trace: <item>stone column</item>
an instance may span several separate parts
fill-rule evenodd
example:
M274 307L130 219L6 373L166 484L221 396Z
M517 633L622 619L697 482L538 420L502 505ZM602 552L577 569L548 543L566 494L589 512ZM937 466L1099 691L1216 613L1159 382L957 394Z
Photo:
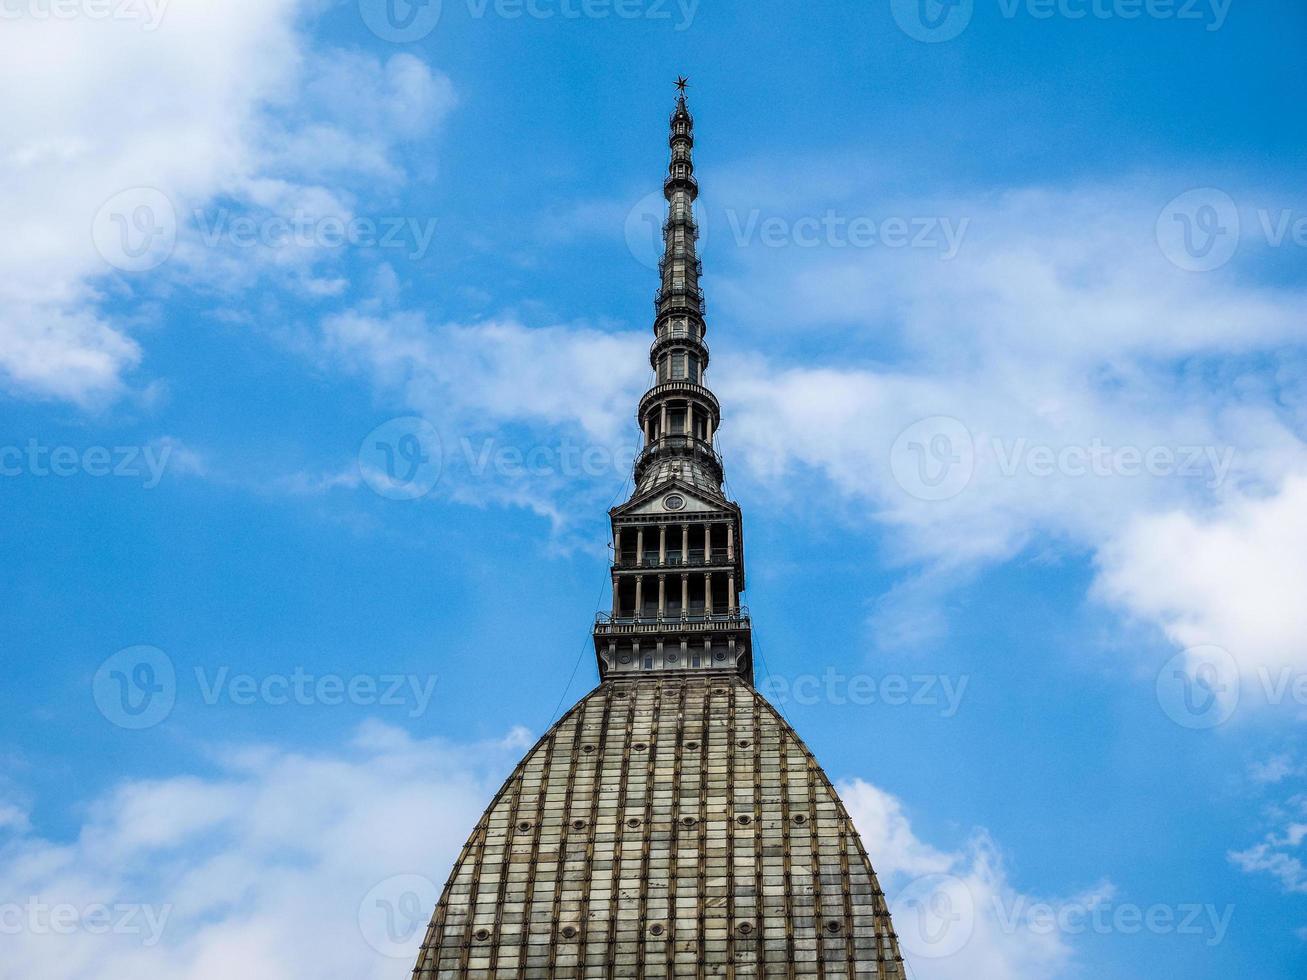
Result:
M728 560L733 563L735 558L734 525L731 523L727 525L727 544Z
M682 573L681 577L682 583L681 617L686 618L689 614L689 573Z
M708 616L711 616L713 612L713 604L712 573L708 572L704 573L705 595L705 611Z
M660 438L665 438L669 435L668 430L668 411L666 401L663 401L661 409Z
M644 531L642 527L637 530L637 551L636 562L637 566L644 566Z
M727 592L728 610L732 615L736 612L736 604L737 596L735 586L735 575L733 571L728 575L728 588Z
M658 616L661 620L665 615L666 605L666 576L661 574L658 577Z
M622 530L620 526L614 529L614 538L613 542L614 552L614 562L617 563L621 561L621 548Z
M635 593L635 609L637 618L643 617L644 613L643 596L643 575L636 576Z
M615 571L612 575L612 615L614 619L618 617L620 612L620 589L619 591L620 578Z
M689 524L687 523L682 525L682 565L688 565L690 560L689 535Z
M659 566L666 565L666 525L660 525L659 530Z

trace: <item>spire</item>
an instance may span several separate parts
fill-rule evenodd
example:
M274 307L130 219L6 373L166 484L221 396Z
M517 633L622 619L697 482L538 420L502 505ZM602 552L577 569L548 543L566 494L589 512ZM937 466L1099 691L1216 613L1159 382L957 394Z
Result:
M670 161L663 187L668 204L650 355L654 383L638 402L637 419L645 440L634 470L635 488L630 500L610 512L613 528L612 611L597 617L594 638L601 676L620 675L652 676L690 671L728 673L752 683L751 628L747 609L739 602L745 585L741 510L723 492L723 464L713 445L721 418L719 402L704 380L709 358L694 203L699 192L693 164L694 122L684 93L689 81L681 76L669 132Z
M710 354L706 342L706 307L701 284L702 264L697 255L699 232L693 209L699 191L693 162L694 122L686 100L687 77L678 77L676 105L669 122L670 159L663 189L669 207L663 227L664 253L659 265L660 285L655 295L654 343L649 354L656 380L639 404L638 420L645 438L635 474L637 496L678 476L720 496L723 470L713 445L720 418L720 404L704 382Z

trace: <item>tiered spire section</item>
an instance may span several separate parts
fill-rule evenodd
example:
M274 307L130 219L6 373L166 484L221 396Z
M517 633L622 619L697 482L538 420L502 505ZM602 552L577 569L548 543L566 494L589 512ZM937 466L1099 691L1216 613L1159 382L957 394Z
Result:
M610 512L613 524L613 601L611 613L600 617L594 633L601 675L725 670L752 680L749 616L739 599L745 583L740 509L723 494L723 465L713 445L721 419L720 403L704 382L709 359L694 204L699 192L693 164L694 124L684 93L686 79L679 79L677 104L670 118L670 161L664 189L668 204L650 358L654 374L653 384L641 399L636 416L645 440L635 466L635 491L628 502Z

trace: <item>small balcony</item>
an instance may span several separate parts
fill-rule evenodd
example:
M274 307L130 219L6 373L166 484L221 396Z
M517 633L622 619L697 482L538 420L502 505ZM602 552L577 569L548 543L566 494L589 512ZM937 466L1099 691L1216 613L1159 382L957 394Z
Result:
M691 611L687 614L669 613L662 616L614 616L608 613L597 613L594 631L595 636L630 634L679 632L683 633L706 632L725 630L747 630L752 627L748 607L740 606L733 611L727 610L709 613Z
M664 190L665 194L669 193L674 189L678 187L687 188L691 193L692 197L696 197L699 190L697 179L692 175L669 175L664 182Z
M690 457L708 466L720 482L724 474L722 456L708 443L693 436L681 435L679 436L666 436L651 443L638 455L634 469L635 479L638 484L646 469L657 461L671 456ZM678 384L678 382L671 382L667 384Z
M654 307L656 313L660 313L667 309L684 309L695 312L702 316L706 315L706 306L701 289L687 285L681 288L659 289L654 293Z
M720 403L711 390L696 382L685 380L673 380L660 383L649 389L642 397L638 409L637 418L643 418L650 404L659 398L669 395L681 395L700 401L709 406L714 416L720 419ZM668 436L667 439L684 439L693 437L682 436ZM668 448L686 448L670 446Z
M679 549L669 549L664 563L659 563L659 555L657 551L646 550L643 562L639 561L636 555L629 553L618 558L612 567L619 571L645 571L652 574L662 572L673 573L679 570L713 568L730 569L735 565L726 547L714 547L709 554L701 548L691 548L687 561L683 561L683 552Z

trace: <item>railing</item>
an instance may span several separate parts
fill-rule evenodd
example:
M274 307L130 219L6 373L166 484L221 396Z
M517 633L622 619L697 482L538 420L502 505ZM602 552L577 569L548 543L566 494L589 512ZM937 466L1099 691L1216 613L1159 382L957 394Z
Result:
M682 248L676 248L669 258L673 261L679 259L684 260L688 258L688 249ZM693 266L695 275L702 277L703 271L703 265L702 260L696 259ZM669 256L665 256L658 261L658 271L660 275L664 274L666 265L668 261Z
M724 474L724 465L721 455L708 443L695 437L682 435L683 436L666 436L651 443L642 450L636 460L634 470L637 483L647 467L660 458L671 455L689 455L699 459L713 468L719 480ZM669 382L666 388L679 382Z
M674 288L666 290L658 289L654 296L654 307L656 312L660 312L664 301L698 312L701 316L706 315L706 303L703 298L701 289L697 287L685 287L680 289Z
M693 331L682 328L676 328L658 333L650 349L651 360L656 360L661 351L670 346L677 344L692 344L701 349L704 355L703 368L707 368L707 359L710 355L709 347L705 341L699 336L697 331Z
M701 550L691 550L689 562L683 562L679 551L668 551L665 563L660 563L656 552L646 552L645 561L640 561L635 557L621 557L616 560L613 567L618 570L648 569L650 572L673 571L677 569L715 567L729 567L734 564L727 548L718 548L710 555L704 555Z
M614 616L610 613L597 613L595 632L658 632L672 629L702 631L720 627L744 629L752 624L747 606L739 606L733 611L715 612L711 614L700 612L696 613L656 616Z
M662 226L662 231L664 236L671 232L674 228L684 226L688 231L692 240L698 240L700 233L692 214L686 215L677 213L669 216Z
M649 389L641 399L637 416L642 418L649 403L654 400L665 395L683 393L688 396L700 399L712 406L715 415L720 416L720 405L716 397L711 390L697 383L683 380L675 380L660 383ZM681 438L693 438L685 436L669 436L668 439Z
M664 182L664 189L665 193L669 190L676 184L686 185L692 189L697 196L699 188L696 178L692 175L669 175Z

